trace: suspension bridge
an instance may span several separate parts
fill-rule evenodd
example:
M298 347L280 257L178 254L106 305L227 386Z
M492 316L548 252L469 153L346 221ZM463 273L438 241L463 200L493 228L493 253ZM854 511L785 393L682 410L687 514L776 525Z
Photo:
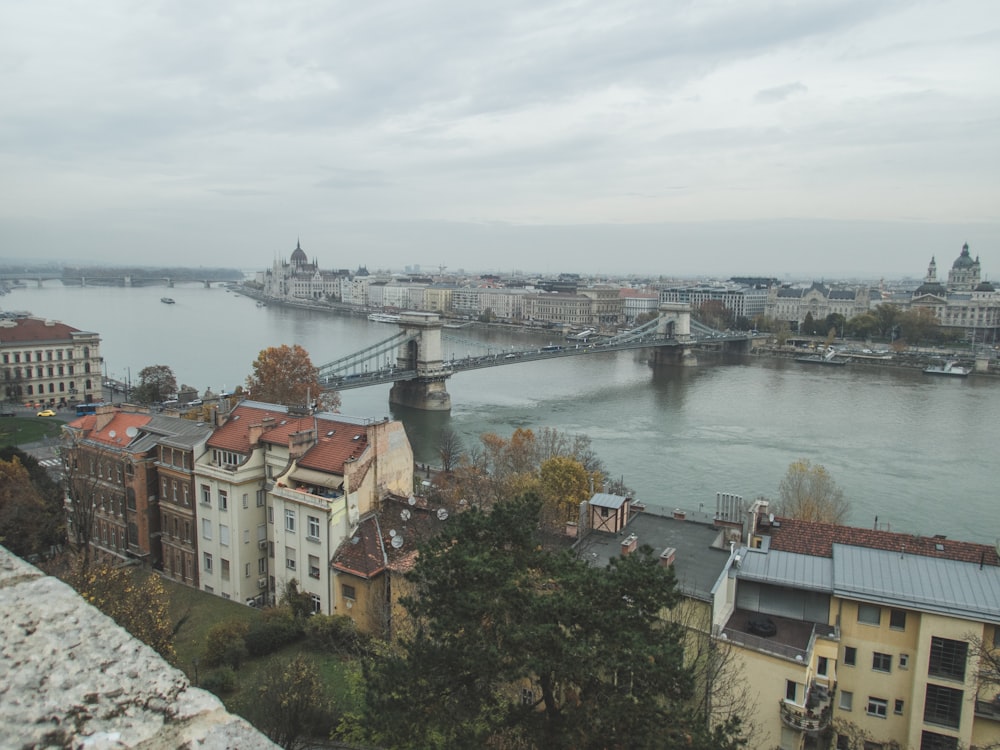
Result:
M319 366L320 381L325 390L343 390L392 383L389 399L390 403L431 411L449 411L452 405L445 385L448 378L460 372L566 357L585 357L594 353L641 349L653 349L653 362L686 365L697 364L691 348L707 344L722 348L748 348L752 337L746 334L726 334L703 326L690 319L690 307L684 304L666 303L660 305L657 318L639 327L596 341L567 341L559 344L446 359L443 352L443 323L438 314L411 312L401 314L398 322L399 330L393 335L366 348Z

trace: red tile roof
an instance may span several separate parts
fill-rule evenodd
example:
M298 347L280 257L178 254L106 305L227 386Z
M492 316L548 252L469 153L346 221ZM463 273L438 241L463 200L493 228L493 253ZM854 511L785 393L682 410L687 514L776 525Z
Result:
M57 321L49 321L39 318L20 318L12 320L17 325L0 324L0 344L43 342L69 342L73 339L71 334L80 332L78 329Z
M151 415L119 412L114 415L111 421L100 430L91 430L87 436L88 439L106 444L111 447L122 449L130 443L134 436L128 434L129 428L139 428L145 425L152 419Z
M382 572L386 566L386 547L383 543L380 525L375 515L369 515L362 519L354 534L343 542L334 554L332 565L336 570L365 578L370 578Z
M890 551L904 551L911 554L1000 567L1000 559L994 546L970 542L949 540L943 537L929 537L786 518L779 518L780 526L762 527L760 531L771 536L770 548L776 550L831 558L833 543Z
M309 416L291 416L281 411L245 405L236 407L225 424L216 429L208 442L209 448L227 450L248 455L252 450L250 439L251 427L264 425L265 420L272 420L263 431L260 440L269 444L288 446L292 434L316 429L320 438L299 460L297 464L304 468L341 473L347 460L359 457L368 445L366 429L362 426L336 420L320 419Z

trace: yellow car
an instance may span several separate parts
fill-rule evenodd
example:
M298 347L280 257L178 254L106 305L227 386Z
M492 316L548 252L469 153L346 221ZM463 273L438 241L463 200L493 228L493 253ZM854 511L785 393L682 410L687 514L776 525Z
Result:
M51 409L45 409L37 413L37 417L52 417L56 416L56 412Z

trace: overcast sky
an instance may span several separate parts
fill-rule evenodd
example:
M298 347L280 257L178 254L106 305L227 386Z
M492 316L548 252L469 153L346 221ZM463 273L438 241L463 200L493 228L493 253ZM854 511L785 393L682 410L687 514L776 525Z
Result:
M689 275L922 276L933 254L944 276L965 242L982 258L984 277L1000 279L1000 4L995 0L777 0L579 0L574 2L445 0L74 2L4 2L0 10L0 257L160 265L219 265L261 269L301 245L323 268L398 268L413 264L473 270Z

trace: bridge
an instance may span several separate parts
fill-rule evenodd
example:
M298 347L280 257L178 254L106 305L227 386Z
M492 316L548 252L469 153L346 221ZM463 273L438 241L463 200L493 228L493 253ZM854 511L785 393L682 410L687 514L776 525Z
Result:
M716 348L747 348L752 337L746 334L725 334L703 326L690 319L690 306L680 303L660 304L658 317L644 325L599 341L569 341L556 345L489 353L484 355L445 359L442 346L443 323L437 313L405 312L400 315L398 333L364 349L319 366L320 381L326 391L338 391L389 383L393 383L389 397L390 403L431 411L449 411L452 405L445 385L448 378L459 372L558 358L587 356L594 353L640 349L654 349L653 362L686 365L697 364L692 347L710 345Z

